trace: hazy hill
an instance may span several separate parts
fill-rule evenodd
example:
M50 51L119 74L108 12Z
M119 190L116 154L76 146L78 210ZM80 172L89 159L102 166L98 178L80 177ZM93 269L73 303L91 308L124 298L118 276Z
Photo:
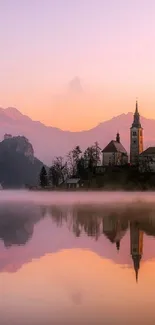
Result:
M33 185L38 185L39 175L41 168L43 164L41 161L34 157L33 148L29 141L24 137L17 136L10 139L3 140L0 144L0 182L5 188L9 187L15 188L22 187L26 184Z
M120 115L102 123L91 129L87 131L75 132L63 131L57 128L52 127L48 127L38 121L33 121L28 117L22 114L15 108L10 108L4 109L0 108L0 140L2 140L5 133L10 133L15 136L19 135L23 135L29 139L33 146L34 150L35 156L46 163L46 164L50 164L53 157L60 155L64 156L68 151L78 144L84 149L89 145L94 144L94 141L98 141L102 149L106 145L108 141L115 138L116 131L119 131L121 136L121 141L128 151L129 149L129 142L130 134L129 132L133 117L133 113L124 114ZM147 119L142 117L141 122L144 129L144 143L145 147L152 145L155 145L155 120Z

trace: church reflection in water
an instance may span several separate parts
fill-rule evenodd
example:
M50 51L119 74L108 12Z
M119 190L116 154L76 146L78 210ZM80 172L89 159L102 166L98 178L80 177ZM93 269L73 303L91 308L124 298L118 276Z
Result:
M136 281L138 281L138 273L140 266L140 262L143 252L143 232L140 228L140 224L139 223L135 221L131 221L130 223L129 221L130 229L130 251L132 258L135 272L136 276ZM109 217L105 217L103 220L103 232L108 238L112 243L116 243L116 247L118 251L120 248L120 244L121 240L124 236L128 227L128 221L124 220L122 221L118 218L119 219L114 218L113 220Z
M150 206L143 210L142 212L142 208L128 208L122 211L119 208L112 212L110 208L108 212L104 212L104 208L97 209L89 208L83 209L77 207L67 212L66 210L63 216L64 209L63 211L61 208L51 207L50 212L52 219L56 222L58 226L63 225L64 221L68 224L68 228L73 232L76 237L78 237L84 233L98 240L99 236L103 234L111 243L116 245L116 248L119 253L121 241L129 229L130 235L130 255L131 255L135 272L136 281L138 281L138 274L143 253L143 238L144 232L146 235L155 236L155 225L154 216L151 215L153 211Z
M128 221L124 220L121 221L119 218L117 219L114 218L112 222L112 218L108 217L107 217L103 219L103 232L108 238L112 243L116 243L116 247L118 251L120 248L120 244L121 240L124 236L128 228L128 224L129 224L130 230L130 251L132 258L135 272L136 276L136 281L138 281L138 273L140 266L140 262L143 252L143 232L140 228L140 224L136 221L132 221L128 223Z
M25 246L32 238L34 233L38 229L34 226L41 221L48 219L51 223L51 228L54 223L58 227L67 228L74 236L79 238L79 247L82 247L82 236L88 236L93 238L97 241L99 237L104 235L110 243L114 244L119 254L122 240L128 231L130 235L130 252L133 263L133 267L135 271L136 281L138 281L138 275L143 252L143 236L144 234L155 237L155 206L145 205L131 205L127 207L91 206L85 205L67 206L60 206L56 205L48 206L29 205L23 208L23 204L15 206L9 205L7 207L0 205L0 238L3 242L6 249L10 249L11 246ZM59 232L57 236L61 236ZM37 245L41 245L39 241ZM46 232L46 227L43 231ZM68 242L70 239L68 235Z

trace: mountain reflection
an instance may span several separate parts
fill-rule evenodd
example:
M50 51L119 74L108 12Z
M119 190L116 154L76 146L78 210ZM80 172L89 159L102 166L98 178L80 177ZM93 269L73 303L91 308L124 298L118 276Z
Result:
M41 219L40 210L35 207L31 205L27 206L25 206L22 204L18 205L14 204L5 205L1 204L0 207L0 239L3 240L4 244L6 248L10 247L13 245L25 245L32 237L35 223L39 221Z
M32 238L35 231L34 226L42 220L49 220L48 235L49 237L49 227L55 224L58 227L64 227L77 238L79 238L79 247L81 238L84 236L90 237L96 241L102 236L106 237L109 243L110 243L116 247L116 251L120 252L122 247L122 240L128 231L130 235L130 255L131 255L135 272L136 281L138 281L138 275L141 261L143 257L144 234L155 237L155 206L151 206L148 204L134 204L124 207L120 206L98 205L86 205L60 206L56 205L48 206L40 206L33 204L22 205L22 204L0 204L0 238L3 242L5 247L8 248L15 245L18 246L25 246ZM44 244L38 240L37 245L40 246ZM68 235L68 241L71 241L70 237ZM44 233L48 229L44 228Z

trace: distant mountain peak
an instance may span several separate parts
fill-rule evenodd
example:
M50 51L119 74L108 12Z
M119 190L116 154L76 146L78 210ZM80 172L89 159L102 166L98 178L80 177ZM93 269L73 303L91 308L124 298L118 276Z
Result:
M5 115L6 115L14 120L27 119L31 119L27 116L22 114L17 108L13 107L9 107L5 109L4 110Z
M17 108L13 107L7 107L6 109L5 107L5 112L7 112L17 114L21 116L22 114Z

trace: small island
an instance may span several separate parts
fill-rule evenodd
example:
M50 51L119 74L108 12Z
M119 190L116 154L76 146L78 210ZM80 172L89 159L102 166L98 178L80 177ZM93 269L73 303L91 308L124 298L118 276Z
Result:
M43 191L94 191L98 190L107 191L138 191L155 190L155 147L150 147L143 150L143 129L140 120L140 115L138 109L138 104L136 101L136 108L133 117L133 122L130 129L130 155L122 144L121 135L117 131L115 139L110 141L104 148L100 147L98 142L95 142L83 151L78 144L64 157L60 156L55 158L51 163L51 166L44 165L43 162L36 158L33 147L27 138L23 136L14 136L5 133L3 141L0 142L0 184L3 189L13 188Z
M96 141L93 146L88 147L83 153L79 146L76 146L73 150L68 153L67 157L56 157L47 172L46 166L42 166L39 178L39 183L37 187L30 187L34 190L74 190L78 191L89 190L119 190L134 191L155 190L155 147L150 147L143 151L143 129L140 122L140 115L138 109L138 103L136 100L136 108L133 118L133 122L130 129L130 154L129 156L121 141L120 135L117 131L116 139L109 142L105 148L101 149Z

